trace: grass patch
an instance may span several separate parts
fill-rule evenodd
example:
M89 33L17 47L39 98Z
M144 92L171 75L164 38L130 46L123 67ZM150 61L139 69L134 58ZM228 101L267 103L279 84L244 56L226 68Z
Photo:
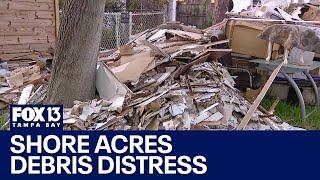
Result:
M2 128L7 121L8 121L9 117L8 113L4 113L0 114L0 128ZM9 123L8 125L4 127L4 129L8 129L9 127ZM4 130L2 129L0 129L0 130Z
M292 125L304 128L310 130L320 130L320 108L317 108L315 112L309 116L305 122L303 121L301 117L300 106L298 105L294 105L282 100L278 105L276 109L275 114L280 117L283 121L287 122ZM268 110L272 105L275 100L275 98L269 97L265 97L261 105ZM309 106L306 107L307 110L307 114L313 111L315 107Z

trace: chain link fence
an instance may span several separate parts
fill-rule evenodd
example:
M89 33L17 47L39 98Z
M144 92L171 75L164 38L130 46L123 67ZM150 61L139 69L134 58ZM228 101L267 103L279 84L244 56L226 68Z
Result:
M102 35L101 49L112 49L120 46L127 43L131 38L134 35L144 31L158 26L166 21L166 17L164 12L136 13L129 12L125 14L123 13L105 13L104 20L103 34Z

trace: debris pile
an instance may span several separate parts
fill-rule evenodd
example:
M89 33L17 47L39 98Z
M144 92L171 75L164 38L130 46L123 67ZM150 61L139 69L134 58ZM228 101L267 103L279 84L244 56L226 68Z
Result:
M147 30L136 35L126 44L117 49L100 51L96 73L96 88L99 95L96 99L86 102L75 101L73 108L65 109L64 120L64 128L68 130L234 130L238 129L255 130L300 130L283 122L276 116L261 107L256 110L273 80L280 70L282 64L262 90L260 98L252 104L244 98L242 92L235 88L235 79L243 81L236 87L259 89L263 83L258 77L251 76L252 70L246 63L242 64L237 62L236 58L247 58L278 59L284 45L276 41L282 38L288 39L285 29L291 27L290 36L298 37L295 24L315 27L317 23L309 20L317 20L319 9L316 5L308 4L299 4L289 5L286 0L277 1L273 0L266 0L256 6L251 6L252 1L234 0L235 8L227 15L234 17L203 30L181 24L177 22L165 23L153 29ZM47 83L50 76L50 67L52 56L48 58L40 53L29 61L5 61L0 63L0 75L1 83L0 94L1 110L13 103L24 104L36 104L44 101L48 87ZM300 48L299 53L290 52L289 57L303 56L304 51L310 51L314 54L316 43L311 39L305 38L314 49L293 46L288 49ZM271 25L284 23L289 21L295 25L284 25L268 34L266 38L258 39L258 35L265 31ZM244 70L245 76L241 73L229 74L232 69ZM309 65L301 57L300 65ZM294 40L291 44L298 44ZM316 30L312 37L317 35Z
M218 61L224 56L231 52L227 45L229 41L227 40L213 38L212 29L205 31L175 23L168 23L160 26L155 29L141 33L133 40L118 50L110 53L104 52L100 59L101 62L97 70L97 87L101 100L93 100L89 102L80 102L76 101L74 107L65 111L64 118L64 128L68 130L233 130L237 129L241 121L248 111L251 105L234 86L235 84L233 78L225 67ZM263 113L258 110L254 114L246 130L290 130L297 129L283 122L276 116Z
M0 110L5 109L10 104L35 104L43 102L47 89L47 85L49 77L51 63L52 63L53 54L49 52L53 50L48 50L48 52L38 52L32 52L30 56L26 57L18 57L14 59L1 61L0 66L0 79L1 83L0 92Z
M232 16L248 18L271 19L277 20L296 21L319 21L320 15L319 3L308 3L303 4L299 3L288 3L287 0L262 0L260 4L253 6L251 0L234 0L234 8L228 15Z

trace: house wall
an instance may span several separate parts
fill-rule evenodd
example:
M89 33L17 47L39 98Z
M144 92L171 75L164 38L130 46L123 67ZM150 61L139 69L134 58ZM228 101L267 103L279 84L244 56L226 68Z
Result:
M31 50L43 51L49 48L50 46L53 47L56 37L58 26L58 16L56 16L58 9L58 0L0 0L0 59L9 60L15 57L19 56L23 56L29 54Z

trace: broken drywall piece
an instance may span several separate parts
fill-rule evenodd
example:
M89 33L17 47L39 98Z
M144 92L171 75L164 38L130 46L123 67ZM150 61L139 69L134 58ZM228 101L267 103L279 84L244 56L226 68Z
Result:
M283 17L284 20L289 21L293 21L293 17L289 14L283 10L279 8L276 8L276 11L280 13L279 14Z
M98 68L96 74L96 87L101 98L103 98L106 100L108 100L118 95L125 96L129 91L129 95L131 92L125 85L121 83L109 68L103 63L101 63Z
M23 105L27 104L29 98L31 94L32 90L34 86L32 83L31 85L29 85L23 89L20 97L18 103L19 105Z
M206 111L206 112L199 114L199 116L194 119L192 123L194 124L198 124L208 119L212 114L210 112Z
M253 1L251 0L232 0L233 2L233 10L232 8L231 12L238 13L244 11L242 10L247 10L249 7L253 5Z
M177 103L179 104L174 104L169 107L169 111L173 117L177 116L178 115L182 115L188 107L184 104L182 103Z
M215 113L207 119L205 121L211 122L214 121L218 121L222 120L224 116L223 115L222 113L218 112Z
M124 102L125 98L124 96L116 96L112 98L109 100L113 102L112 103L109 107L109 111L113 111L122 112Z
M0 77L7 77L10 75L9 66L8 68L8 63L6 62L2 62L4 63L0 63Z
M193 119L190 115L189 113L185 112L184 111L182 118L183 127L181 128L184 130L190 130L191 128L191 124L193 120Z
M171 121L163 122L163 127L164 125L165 130L176 130L177 126L178 128L179 122L176 120L169 120Z
M79 117L80 119L84 121L88 121L90 117L94 112L94 110L90 105L86 105L82 107L82 112L80 116Z
M158 31L150 37L149 36L148 41L152 42L155 41L156 41L161 38L165 36L166 30L167 29L162 29Z

